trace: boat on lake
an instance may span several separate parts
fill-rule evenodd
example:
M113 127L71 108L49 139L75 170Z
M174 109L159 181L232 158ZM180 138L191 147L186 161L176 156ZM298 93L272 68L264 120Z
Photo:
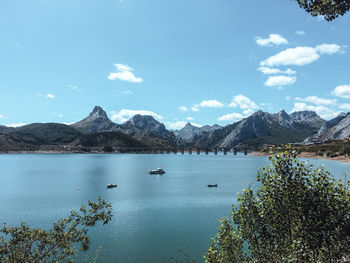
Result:
M206 186L211 187L218 187L218 185L216 184L209 184Z
M117 184L107 184L107 188L116 188L117 186Z
M159 169L151 170L148 172L151 174L165 174L165 171L161 168L157 168Z

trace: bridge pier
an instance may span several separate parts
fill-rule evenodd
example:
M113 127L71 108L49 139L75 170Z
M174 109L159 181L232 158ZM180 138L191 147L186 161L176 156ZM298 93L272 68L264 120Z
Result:
M227 155L227 149L224 149L224 155Z
M234 148L234 155L237 155L237 148Z
M173 151L174 154L177 154L177 150L175 148Z
M168 154L170 154L170 150L168 148L167 153Z
M192 155L192 148L189 148L189 154Z
M214 154L217 155L218 151L216 147L214 150Z
M207 147L205 150L205 153L207 156L209 151Z
M198 147L197 149L197 153L199 156L200 152L200 149Z
M247 155L248 149L246 147L244 150L244 155Z
M181 154L184 154L184 149L181 149Z

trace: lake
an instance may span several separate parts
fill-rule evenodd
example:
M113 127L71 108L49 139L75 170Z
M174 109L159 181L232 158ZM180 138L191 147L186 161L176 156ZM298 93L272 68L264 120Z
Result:
M115 262L146 263L171 262L172 258L183 260L185 254L198 262L204 262L203 257L210 243L210 239L215 235L220 217L228 216L239 192L250 183L255 184L257 169L269 164L268 158L239 155L202 155L148 154L20 154L0 155L0 223L6 222L8 226L17 225L24 221L34 227L50 228L52 222L62 217L68 216L71 210L80 208L80 204L87 204L88 200L96 200L99 195L112 203L114 217L108 225L103 226L99 225L90 231L91 247L88 253L91 257L98 247L102 247L98 262L110 263ZM341 162L313 159L309 161L316 166L323 165L337 177L350 170L350 166ZM167 172L163 176L149 175L148 170L161 167ZM108 183L118 184L118 188L106 189ZM218 184L218 188L208 188L207 184Z

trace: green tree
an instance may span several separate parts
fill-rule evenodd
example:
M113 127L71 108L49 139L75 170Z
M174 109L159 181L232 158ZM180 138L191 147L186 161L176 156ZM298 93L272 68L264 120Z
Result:
M63 218L53 224L53 228L46 230L35 228L30 228L27 224L23 223L19 226L15 227L8 227L5 223L0 231L0 262L7 263L25 263L29 262L33 263L60 262L74 262L73 257L76 251L76 246L80 247L79 249L85 251L89 248L89 238L87 234L89 228L94 226L99 221L106 225L111 220L112 216L111 204L99 197L97 202L93 202L89 201L87 206L81 206L79 211L72 211L68 218Z
M250 262L338 262L350 255L350 195L347 187L340 181L333 179L329 173L322 168L316 169L297 159L295 153L290 149L275 154L270 158L272 164L258 172L257 180L261 184L256 188L248 187L238 197L238 204L233 206L232 217L221 219L218 233L213 239L206 256L206 262L213 263Z
M312 16L323 16L327 21L331 21L338 17L338 16L342 16L347 12L349 11L350 7L350 0L296 0L301 8L302 8Z

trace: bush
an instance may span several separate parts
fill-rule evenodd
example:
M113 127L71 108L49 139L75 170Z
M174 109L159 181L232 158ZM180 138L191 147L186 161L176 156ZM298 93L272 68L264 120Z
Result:
M107 145L103 147L103 152L108 153L110 153L114 151L113 147L108 145Z
M319 151L318 150L317 155L322 157L324 154L324 152L323 151Z
M96 223L100 221L106 224L112 219L111 208L111 204L100 198L97 203L89 201L88 206L82 206L78 212L72 211L68 218L64 218L53 224L53 228L46 230L35 228L31 228L24 223L17 227L9 227L4 224L2 229L0 229L0 262L5 263L11 263L28 262L33 263L56 262L75 262L72 258L76 252L75 245L79 245L81 250L87 250L89 247L89 238L87 234L88 228L93 227Z
M213 239L206 256L206 263L253 262L265 263L270 262L337 262L350 255L350 195L346 186L334 180L328 172L321 168L315 169L304 162L296 159L296 154L290 148L286 151L275 154L270 158L272 164L258 172L257 180L262 184L254 190L250 187L244 190L238 197L238 204L233 206L232 217L221 219L218 233Z
M338 156L338 154L336 153L331 153L329 157L332 158L334 158Z

